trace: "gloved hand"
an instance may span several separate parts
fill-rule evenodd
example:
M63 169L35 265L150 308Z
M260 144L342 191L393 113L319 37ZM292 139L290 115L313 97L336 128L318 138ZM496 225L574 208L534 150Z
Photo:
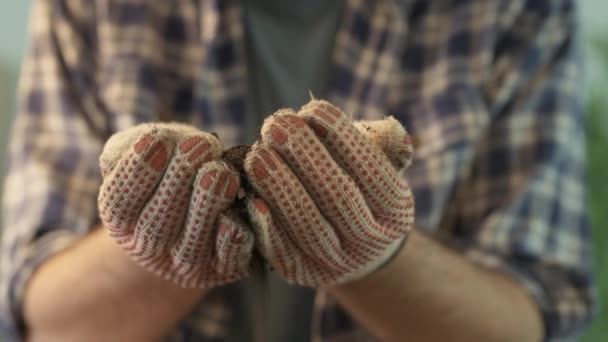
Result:
M250 261L254 238L252 233L238 216L228 210L234 200L240 185L238 174L220 159L223 147L217 138L188 125L156 123L140 125L116 134L109 139L100 158L100 162L103 179L98 201L101 220L113 238L139 265L184 287L199 287L208 288L241 279L248 275Z
M379 122L358 124L362 134L345 114L327 102L314 100L296 113L290 110L282 110L267 119L263 125L261 138L247 155L245 165L248 180L261 198L249 198L247 206L256 237L257 247L279 274L289 282L309 286L335 285L361 278L382 266L399 250L408 232L412 229L414 221L414 206L412 194L407 183L400 175L398 169L409 165L413 150L409 136L394 119ZM392 158L387 157L382 150L386 151Z

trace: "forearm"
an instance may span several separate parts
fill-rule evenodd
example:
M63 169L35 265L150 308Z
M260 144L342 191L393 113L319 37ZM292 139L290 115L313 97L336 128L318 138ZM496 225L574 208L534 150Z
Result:
M365 325L384 340L395 341L411 340L416 341L489 341L540 341L542 337L542 322L536 305L520 286L502 274L478 266L421 234L414 231L400 253L385 267L363 279L330 289L337 300Z
M32 341L42 340L47 341L146 341L153 340L167 333L194 305L203 294L202 289L184 289L150 273L133 263L130 259L102 229L98 229L71 248L45 262L32 277L26 289L24 303L24 314L28 330L28 338Z

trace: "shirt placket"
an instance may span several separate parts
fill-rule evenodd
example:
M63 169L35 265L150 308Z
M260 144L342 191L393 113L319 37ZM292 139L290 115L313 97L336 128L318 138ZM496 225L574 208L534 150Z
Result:
M242 139L245 135L243 121L246 114L246 105L247 83L246 60L244 44L244 28L241 8L232 1L212 0L201 0L199 4L199 21L200 41L202 53L199 73L195 79L196 106L198 110L195 124L207 131L216 133L226 146L242 143Z
M403 17L404 13L409 5L409 1L404 0L400 1L385 0L379 1L353 0L347 0L345 8L345 14L337 34L333 58L332 75L328 94L328 99L348 113L352 113L355 119L364 119L368 120L379 119L386 115L387 104L386 100L388 91L395 82L394 75L398 72L399 64L399 56L404 44L407 33L407 24Z

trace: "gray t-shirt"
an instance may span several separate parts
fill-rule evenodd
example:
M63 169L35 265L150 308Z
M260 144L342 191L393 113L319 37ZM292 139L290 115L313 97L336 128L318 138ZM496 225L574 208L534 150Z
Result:
M343 10L343 1L310 0L306 1L258 0L241 0L245 15L245 26L248 75L248 112L246 124L249 132L248 141L253 142L256 138L264 118L281 108L289 107L297 110L310 99L310 92L320 99L326 95L331 74L332 56L336 34ZM307 288L289 285L272 272L267 272L266 282L268 297L267 305L260 305L255 291L250 290L256 286L249 286L246 297L249 304L249 316L265 314L267 341L309 341L314 290Z
M245 15L245 27L248 74L248 107L247 124L253 136L248 141L255 140L263 119L278 109L286 107L297 109L309 101L311 93L320 98L326 95L331 73L333 52L336 34L341 18L344 6L344 0L334 1L313 0L303 1L257 0L241 0Z

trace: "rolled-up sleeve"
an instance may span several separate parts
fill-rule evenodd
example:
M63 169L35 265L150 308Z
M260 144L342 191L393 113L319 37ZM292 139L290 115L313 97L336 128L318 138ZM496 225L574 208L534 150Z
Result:
M9 145L2 213L3 225L0 272L0 316L4 331L9 339L22 339L25 329L21 309L26 283L37 267L51 256L67 247L87 233L96 222L96 197L100 182L97 159L101 150L107 122L94 95L94 32L93 3L88 1L61 1L39 0L33 3L30 19L28 48L22 67L18 92L17 111Z
M456 209L451 212L455 236L450 237L468 257L484 265L502 270L526 288L537 303L544 317L546 340L579 336L596 311L596 297L593 282L590 226L587 211L585 183L585 118L582 105L584 84L581 67L573 1L505 1L501 33L497 36L492 75L485 90L490 108L490 125L477 146L471 169L459 186L455 197Z

